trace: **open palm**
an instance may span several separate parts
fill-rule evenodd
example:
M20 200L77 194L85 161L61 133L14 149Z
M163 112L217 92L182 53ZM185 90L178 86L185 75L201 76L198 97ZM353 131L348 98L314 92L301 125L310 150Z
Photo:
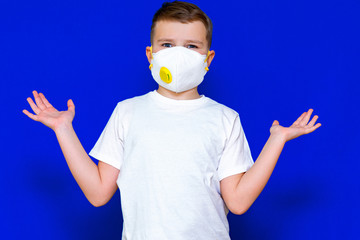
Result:
M313 109L309 109L308 111L303 113L290 127L285 127L281 126L277 120L274 121L271 128L270 129L270 133L273 134L282 134L285 136L285 140L288 141L298 137L302 135L310 133L314 131L322 125L319 123L315 124L318 118L317 114L312 118L310 122L309 122Z
M23 110L23 113L27 115L30 118L34 120L42 123L55 131L58 127L64 124L71 123L75 115L75 108L74 104L72 100L68 100L68 111L59 111L52 106L42 93L39 94L35 91L33 91L35 102L29 97L27 100L30 106L35 114L33 114L26 110Z

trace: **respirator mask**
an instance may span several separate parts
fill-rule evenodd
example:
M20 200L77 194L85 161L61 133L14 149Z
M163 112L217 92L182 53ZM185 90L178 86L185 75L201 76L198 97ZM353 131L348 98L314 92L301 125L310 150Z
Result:
M199 85L203 81L204 77L208 70L207 63L207 59L210 52L206 55L202 55L196 51L180 46L166 48L152 54L152 46L151 49L152 59L149 67L155 81L161 86L171 91L178 93L189 90Z

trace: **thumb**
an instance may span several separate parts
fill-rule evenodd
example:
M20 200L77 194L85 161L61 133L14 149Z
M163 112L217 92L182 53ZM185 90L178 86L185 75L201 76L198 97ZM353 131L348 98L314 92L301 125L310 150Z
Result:
M277 125L279 125L279 122L276 120L274 120L272 124L272 126Z
M69 99L67 103L68 109L70 111L75 112L75 106L72 100L73 99Z

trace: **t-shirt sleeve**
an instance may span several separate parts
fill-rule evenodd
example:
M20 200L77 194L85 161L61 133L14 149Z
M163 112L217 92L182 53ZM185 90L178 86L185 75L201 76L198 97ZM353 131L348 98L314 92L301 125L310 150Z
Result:
M100 161L104 162L120 170L123 160L123 131L121 122L121 118L122 112L118 103L112 114L103 131L100 136L95 145L90 152L89 155L95 158Z
M250 169L254 162L252 158L249 146L244 132L240 120L239 115L237 115L232 125L231 131L227 138L227 142L225 143L225 147L222 155L220 159L218 170L219 181L226 177L240 173L245 172Z

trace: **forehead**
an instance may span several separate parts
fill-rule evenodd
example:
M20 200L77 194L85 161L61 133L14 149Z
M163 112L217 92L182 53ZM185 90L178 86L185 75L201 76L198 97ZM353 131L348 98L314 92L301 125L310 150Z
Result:
M178 21L165 20L161 20L156 23L154 30L154 40L166 38L180 40L184 40L191 39L206 42L206 29L204 25L201 21L197 21L186 23L182 23Z

